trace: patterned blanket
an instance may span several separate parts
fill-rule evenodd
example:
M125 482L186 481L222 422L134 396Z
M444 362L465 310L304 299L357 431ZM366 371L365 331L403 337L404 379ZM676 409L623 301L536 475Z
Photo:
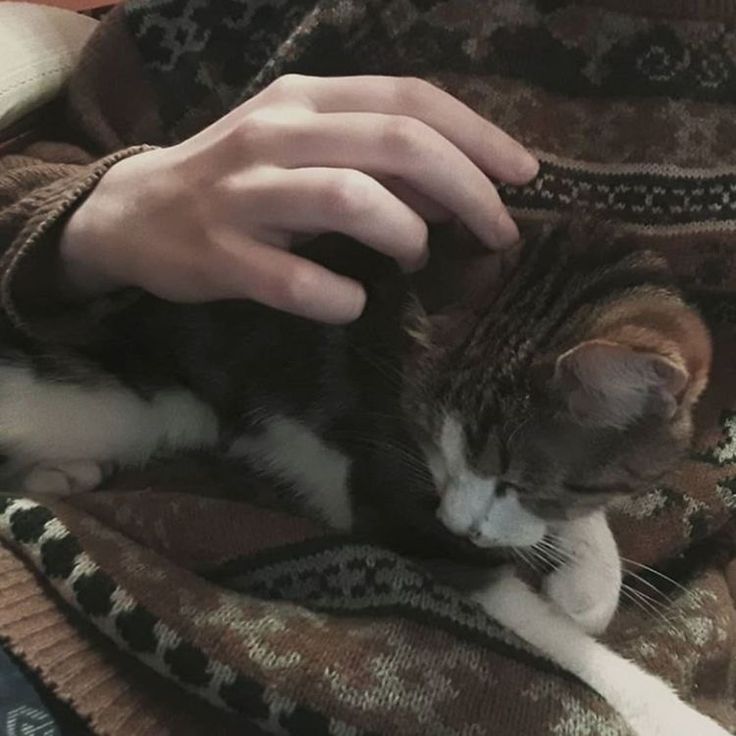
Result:
M667 256L712 324L717 343L713 383L699 411L697 442L687 462L660 487L617 508L611 517L629 572L629 591L606 639L612 647L668 680L689 700L736 733L736 617L736 521L736 333L736 6L730 2L506 0L131 0L110 20L127 36L145 70L162 135L157 141L118 131L124 143L179 141L287 71L314 74L390 73L429 77L535 149L543 163L539 177L526 187L501 189L522 227L535 227L573 209L600 212ZM485 617L478 608L401 556L254 503L254 489L201 460L117 479L113 489L53 502L10 497L0 503L0 637L99 734L285 733L306 736L428 735L631 736L627 726L600 698Z

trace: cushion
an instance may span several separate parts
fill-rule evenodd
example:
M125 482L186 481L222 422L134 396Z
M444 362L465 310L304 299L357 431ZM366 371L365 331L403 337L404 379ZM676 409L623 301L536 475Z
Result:
M6 129L26 115L50 100L60 91L77 61L84 45L98 23L94 19L69 11L35 4L18 2L0 2L0 131Z

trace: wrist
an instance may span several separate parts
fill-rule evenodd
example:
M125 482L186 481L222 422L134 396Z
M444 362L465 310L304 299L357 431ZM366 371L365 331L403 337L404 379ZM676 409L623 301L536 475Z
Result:
M137 236L136 228L140 214L142 198L151 198L142 183L151 181L144 159L156 153L156 150L145 150L134 156L123 159L111 166L88 196L74 211L68 219L62 231L59 246L59 264L58 283L61 294L68 299L84 299L103 295L130 285L125 272L126 253Z
M104 295L122 286L103 272L98 265L100 237L96 232L98 226L96 209L93 198L89 198L74 211L62 231L59 247L59 272L56 277L60 296L70 300L84 299Z

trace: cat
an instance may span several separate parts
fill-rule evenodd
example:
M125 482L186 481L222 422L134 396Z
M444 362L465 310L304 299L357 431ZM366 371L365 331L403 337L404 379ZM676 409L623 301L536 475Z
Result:
M26 490L38 494L87 490L100 484L109 466L143 464L156 453L208 447L291 486L302 506L335 528L365 535L415 557L435 557L498 568L497 578L470 593L493 617L600 692L640 736L724 736L724 730L683 703L663 683L604 647L591 636L604 630L616 610L621 582L621 563L604 514L612 499L646 490L676 463L691 439L693 409L707 382L712 349L705 324L678 292L662 259L597 229L562 228L526 243L519 265L499 292L478 294L438 312L427 313L410 281L389 261L336 235L309 245L305 254L337 271L363 280L370 294L365 315L350 327L325 327L248 303L173 305L146 297L109 319L100 333L73 354L49 355L8 336L0 373L0 440L7 477L18 477ZM538 548L553 537L567 561L549 572L540 594L527 587L508 565L517 550Z

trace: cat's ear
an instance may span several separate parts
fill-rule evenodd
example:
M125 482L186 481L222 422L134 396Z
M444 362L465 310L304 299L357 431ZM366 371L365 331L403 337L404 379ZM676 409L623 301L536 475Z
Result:
M589 426L623 428L647 414L655 414L667 420L673 417L682 401L691 380L688 371L683 363L657 353L638 350L624 344L596 339L584 342L566 352L557 359L554 375L555 386L562 395L570 413L576 421Z

